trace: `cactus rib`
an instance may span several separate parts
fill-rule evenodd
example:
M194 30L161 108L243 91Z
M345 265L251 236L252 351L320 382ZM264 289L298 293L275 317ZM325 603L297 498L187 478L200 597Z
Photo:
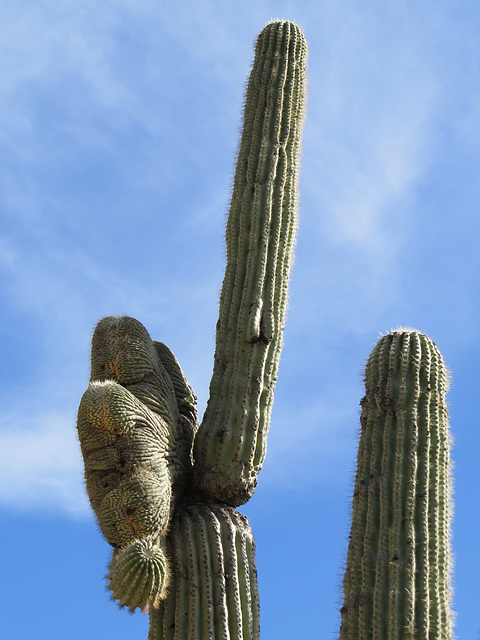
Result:
M228 638L256 640L259 635L259 603L255 559L255 548L253 536L247 518L238 513L234 508L220 505L193 504L180 506L177 510L168 539L172 573L168 599L160 603L158 610L151 610L150 617L151 622L149 640L179 640L205 638Z

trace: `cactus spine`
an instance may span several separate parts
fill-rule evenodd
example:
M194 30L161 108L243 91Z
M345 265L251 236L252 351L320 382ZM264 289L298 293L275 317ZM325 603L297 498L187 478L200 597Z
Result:
M353 500L352 525L344 579L344 602L341 612L340 640L370 639L374 640L413 639L446 640L452 637L450 574L451 570L450 539L450 442L446 402L447 374L439 349L429 338L415 331L400 330L381 337L367 363L365 376L366 394L362 401L361 430Z
M150 609L150 640L251 639L259 638L259 611L254 540L247 519L233 508L246 502L255 490L258 472L263 464L286 313L287 291L296 227L296 193L299 165L300 137L304 112L306 42L297 25L283 21L269 23L258 38L253 66L247 89L244 122L227 231L227 266L221 296L214 366L208 405L203 422L199 428L194 395L174 355L164 344L152 341L145 328L132 318L105 318L97 325L92 342L91 382L80 403L77 426L84 460L87 491L102 531L114 550L108 581L113 595L123 607Z

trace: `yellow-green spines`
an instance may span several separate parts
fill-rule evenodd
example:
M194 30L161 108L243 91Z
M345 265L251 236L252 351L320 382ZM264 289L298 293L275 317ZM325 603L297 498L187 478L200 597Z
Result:
M109 586L114 599L118 600L120 605L128 607L132 611L137 608L145 610L148 605L154 608L158 607L162 599L166 596L169 579L169 570L167 560L161 548L150 536L146 538L135 540L126 547L114 553L109 574Z
M259 640L259 603L257 579L255 564L255 548L253 536L247 519L233 508L219 505L193 504L178 507L167 541L170 559L171 575L168 597L159 604L158 610L151 610L149 640L197 640L202 639Z
M255 489L257 475L266 454L266 441L281 348L287 301L287 288L296 230L296 191L299 167L300 137L304 115L306 48L304 36L296 25L288 22L275 22L268 25L258 38L253 66L247 89L243 131L226 234L227 248L227 265L221 296L214 365L207 410L195 441L195 482L209 499L218 500L235 506L247 501Z
M126 389L114 382L90 383L80 403L78 418L78 430L84 458L86 484L91 504L95 511L101 528L108 542L114 546L123 546L140 535L149 535L166 528L171 511L171 479L167 468L166 455L169 449L168 426Z
M367 362L365 379L366 394L362 401L361 431L353 500L352 525L344 581L344 598L340 640L365 638L369 640L412 639L446 640L452 637L450 573L451 569L450 540L450 441L446 400L447 375L444 363L436 345L427 337L415 331L398 330L381 338Z

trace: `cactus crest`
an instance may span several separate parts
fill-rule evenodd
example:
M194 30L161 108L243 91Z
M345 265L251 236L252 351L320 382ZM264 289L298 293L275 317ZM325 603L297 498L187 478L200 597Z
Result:
M365 379L366 393L362 401L361 427L352 512L352 525L344 579L344 602L341 611L341 640L365 638L374 640L409 639L449 640L452 636L451 592L450 511L451 496L450 441L446 395L448 385L446 368L437 346L426 336L414 330L399 330L383 336L376 345L366 365Z

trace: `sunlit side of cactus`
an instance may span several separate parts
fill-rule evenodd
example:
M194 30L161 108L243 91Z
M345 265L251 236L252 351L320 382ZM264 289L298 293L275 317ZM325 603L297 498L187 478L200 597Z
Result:
M367 363L365 377L366 394L362 401L361 430L353 500L352 525L344 579L344 602L341 611L340 640L368 640L413 639L446 640L452 637L451 591L450 512L451 495L450 440L446 399L447 372L438 348L428 337L412 330L398 330L382 337L375 347Z
M298 27L288 22L276 22L268 25L258 38L253 66L247 89L243 130L226 233L227 249L227 266L221 294L214 366L207 409L194 443L195 481L207 498L237 506L247 501L254 492L258 473L263 464L281 348L287 303L287 289L295 239L300 140L305 108L305 70L307 51L305 39Z

